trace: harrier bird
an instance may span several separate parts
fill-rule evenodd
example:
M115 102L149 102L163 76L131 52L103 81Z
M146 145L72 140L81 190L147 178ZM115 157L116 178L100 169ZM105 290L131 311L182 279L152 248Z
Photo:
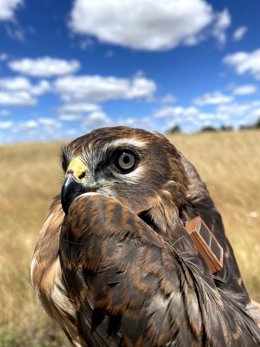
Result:
M60 324L73 346L91 347L106 346L150 346L260 346L260 330L257 325L259 316L246 291L230 244L225 234L221 217L197 171L173 145L163 135L125 127L99 128L71 142L62 152L62 166L66 177L61 192L54 200L40 234L31 265L32 279L35 290L44 308L50 316ZM201 225L196 233L190 233L197 225Z

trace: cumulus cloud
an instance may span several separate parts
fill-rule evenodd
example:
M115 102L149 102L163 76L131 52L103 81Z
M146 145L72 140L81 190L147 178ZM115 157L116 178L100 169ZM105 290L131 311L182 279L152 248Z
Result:
M8 91L1 91L0 89L0 105L19 106L32 106L36 104L37 100L32 94L27 91L16 91L12 92Z
M59 113L59 119L63 121L68 121L68 122L72 121L76 121L82 119L84 114L95 113L97 113L101 111L101 109L100 105L92 103L88 103L81 102L77 103L73 103L65 104L57 110Z
M232 124L236 125L247 124L252 124L256 122L259 118L260 116L260 102L259 100L255 100L250 102L240 103L235 102L230 104L224 105L219 105L216 109L216 113L220 114L224 116L232 122Z
M216 91L211 93L206 93L203 95L199 97L194 99L193 101L195 105L203 106L204 105L215 105L220 104L229 103L233 101L233 97L228 95L223 94L222 92Z
M140 76L137 76L130 80L128 79L112 77L104 77L97 75L93 76L68 76L57 79L54 86L56 91L61 97L61 98L67 102L73 102L82 100L100 102L109 100L146 98L151 98L156 90L156 85L153 81Z
M41 117L37 119L38 124L48 127L60 128L61 126L61 125L56 119L52 118L41 118Z
M72 121L76 121L82 119L82 114L74 113L76 114L71 113L67 113L63 114L63 113L59 115L59 119L63 121L69 122Z
M21 127L25 129L25 128L30 129L34 129L38 127L38 122L35 120L29 120L21 123Z
M105 112L101 111L96 111L98 112L94 112L87 116L84 122L84 124L88 126L88 128L96 128L111 125L111 120L107 115Z
M32 84L27 78L21 77L12 77L8 78L4 78L0 79L0 104L4 105L15 106L34 106L37 102L37 96L41 95L49 91L50 91L51 87L48 81L44 80L39 81L37 84Z
M9 21L14 19L15 13L15 12L19 6L20 7L23 3L23 0L0 0L0 21Z
M9 129L13 127L14 126L14 122L10 121L0 121L0 129Z
M182 45L193 45L199 42L205 35L205 29L211 32L210 26L213 26L213 35L222 41L225 39L224 32L229 24L229 17L227 9L221 13L214 12L213 7L203 0L135 0L116 1L118 0L98 0L92 1L76 0L71 13L70 26L75 33L92 36L96 37L99 41L142 50L167 50Z
M170 93L168 93L162 97L160 101L163 104L171 104L176 102L177 98L173 95Z
M260 79L260 49L256 50L248 53L249 52L237 52L233 54L227 55L223 60L224 63L234 68L236 72L240 75L247 73L251 74L255 79Z
M189 117L193 117L198 115L200 113L198 109L197 108L192 106L188 107L177 106L175 107L163 107L159 109L154 113L154 117L157 118L175 118L179 119L185 117L185 118Z
M100 108L101 107L97 104L91 103L75 103L71 104L66 104L59 108L58 111L58 112L63 113L81 113L98 111Z
M213 34L218 40L221 44L224 44L226 41L226 29L230 26L231 22L231 18L229 13L227 9L223 10L223 11L216 15L216 23L213 29Z
M258 89L255 85L244 85L240 86L236 86L233 88L232 89L233 94L238 95L248 95L256 93Z
M54 118L48 117L40 117L35 115L33 118L29 118L24 120L10 121L0 121L0 142L8 143L9 142L39 141L54 140L60 140L72 135L73 134L78 136L82 134L76 132L73 128L69 127L69 129L63 126L63 124L60 120L55 117Z
M217 127L224 125L228 126L232 124L234 127L238 127L242 124L254 124L260 117L260 100L253 100L255 101L241 103L235 102L227 104L218 104L213 108L211 112L205 112L199 107L190 106L186 107L178 105L174 107L164 106L156 110L152 116L153 119L160 122L159 126L165 130L170 129L175 125L180 125L183 130L189 130L193 131L209 125Z
M15 126L12 130L13 133L20 137L21 140L33 140L37 139L37 140L46 138L49 135L57 135L58 133L59 128L61 128L61 125L59 121L55 119L51 118L44 118L38 117L40 118L33 119L29 119L24 121L18 122L16 122ZM34 137L30 137L32 133L33 135L34 133Z
M156 110L152 117L156 120L160 120L160 127L165 131L170 129L174 126L179 125L182 127L184 126L184 130L191 130L193 131L207 125L214 125L216 126L224 123L224 124L228 123L229 119L228 115L223 113L212 111L214 112L203 112L200 108L192 106L185 107L181 106L176 106L174 107L161 107L160 109Z
M238 41L242 39L245 35L248 30L249 29L245 26L240 26L242 27L237 28L233 34L233 39L236 41Z
M49 82L45 80L40 80L39 83L33 85L27 78L21 77L11 77L7 78L4 78L0 79L0 90L17 91L27 91L31 93L33 95L40 95L50 91L51 87Z
M30 89L31 85L28 79L21 77L17 77L13 78L1 78L0 81L0 89L15 90L27 89L26 90Z
M31 89L31 93L34 95L41 95L46 93L50 91L51 91L51 86L49 82L45 80L40 80L38 84L32 86Z
M258 109L260 105L260 101L256 100L258 101L254 101L245 103L233 103L226 105L219 105L216 110L216 112L221 113L225 113L233 117L234 116L240 117L241 116L245 116L251 114L257 109Z
M48 57L43 57L35 59L26 58L19 60L14 60L8 63L10 69L16 72L26 75L37 77L49 77L65 75L73 73L79 70L80 66L79 62L75 60L67 61L67 60Z

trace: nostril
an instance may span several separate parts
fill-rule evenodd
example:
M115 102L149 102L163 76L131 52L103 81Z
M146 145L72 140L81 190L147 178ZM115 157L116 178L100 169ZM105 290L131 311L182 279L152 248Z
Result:
M74 174L74 170L70 169L68 169L66 173L67 174Z
M83 179L86 175L86 172L82 172L78 177L79 179Z

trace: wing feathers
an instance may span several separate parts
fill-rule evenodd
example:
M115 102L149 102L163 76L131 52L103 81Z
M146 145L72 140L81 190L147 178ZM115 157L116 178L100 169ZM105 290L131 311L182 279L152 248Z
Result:
M178 243L173 247L138 217L114 200L98 194L88 196L87 194L74 200L62 228L60 244L62 267L65 281L72 297L77 303L78 316L81 320L82 330L93 332L84 338L88 341L95 341L95 346L147 346L228 346L236 342L236 346L257 346L260 340L256 325L240 306L236 304L216 287L212 277L192 247L189 238L181 225L177 228L182 241L178 251ZM236 314L235 330L230 322ZM110 342L105 345L103 339L106 335Z

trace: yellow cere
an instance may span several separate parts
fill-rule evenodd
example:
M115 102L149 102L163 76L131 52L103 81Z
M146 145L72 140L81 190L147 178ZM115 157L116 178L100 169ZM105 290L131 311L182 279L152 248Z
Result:
M80 157L76 157L71 161L69 165L68 170L73 170L74 172L75 178L80 179L84 177L88 170L87 166L84 163L81 159Z

